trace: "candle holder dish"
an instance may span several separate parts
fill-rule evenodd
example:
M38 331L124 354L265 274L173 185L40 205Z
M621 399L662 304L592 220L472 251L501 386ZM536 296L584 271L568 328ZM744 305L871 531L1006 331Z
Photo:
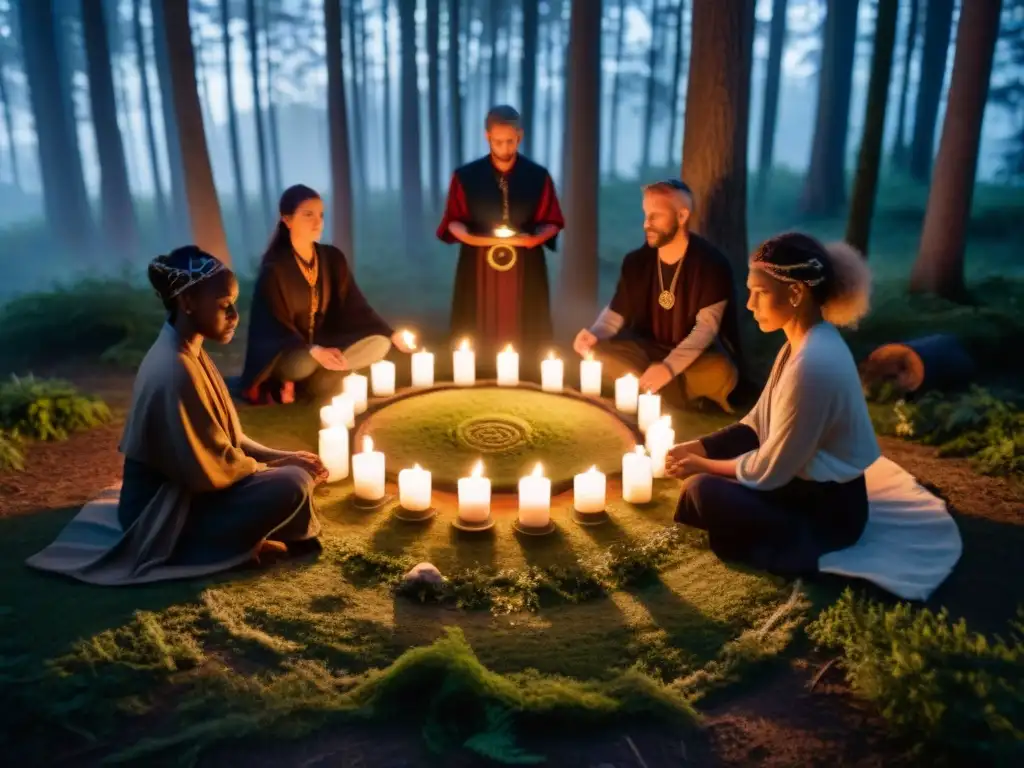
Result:
M573 512L573 520L577 523L584 526L594 526L603 524L609 521L610 519L607 509L602 510L598 512L580 512L574 509Z
M356 509L363 511L373 511L382 508L394 500L394 496L386 493L379 500L368 500L359 498L353 493L350 498L350 505Z
M469 522L462 520L456 516L451 523L454 528L464 532L480 532L489 530L495 526L495 520L492 513L485 521L477 522Z
M396 519L408 522L421 522L433 518L437 513L436 507L430 505L426 510L416 511L411 511L407 509L400 504L395 507L393 514Z
M544 536L553 533L557 528L553 521L549 521L545 526L530 526L524 525L517 519L512 526L514 531L518 533L530 536Z

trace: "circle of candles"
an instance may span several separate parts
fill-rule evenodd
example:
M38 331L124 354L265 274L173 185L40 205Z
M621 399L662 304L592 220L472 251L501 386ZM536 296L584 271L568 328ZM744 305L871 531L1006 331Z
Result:
M474 467L470 476L458 479L458 516L460 520L469 523L482 523L487 521L490 516L491 490L491 481L483 475L483 466L482 461L478 461Z
M531 475L520 478L518 485L518 501L519 505L518 520L521 526L538 528L546 526L550 523L550 509L551 481L543 475L543 467L539 462L535 467Z
M652 462L652 477L657 478L665 478L667 453L675 443L675 433L671 424L671 417L667 415L652 423L646 432L646 447L650 454Z
M638 378L630 373L615 380L615 403L618 410L624 413L636 413L638 405Z
M649 392L639 395L638 402L638 426L642 433L646 433L647 429L661 417L661 399L659 395Z
M412 386L416 388L428 388L433 386L434 382L434 354L424 350L414 353L411 357L411 368Z
M360 414L366 411L367 407L367 387L368 381L366 376L356 373L351 373L343 379L344 391L352 400L354 404L354 414Z
M475 351L470 347L467 339L463 339L457 349L453 351L453 380L456 385L461 386L473 386L475 383Z
M653 493L653 479L651 458L647 456L642 446L637 446L634 452L624 454L622 462L622 496L624 501L635 504L645 504L651 501Z
M519 355L514 350L511 345L507 345L497 356L497 380L499 386L514 386L518 384L519 380Z
M541 361L541 376L542 390L549 392L560 392L563 390L564 368L563 361L555 357L553 352L550 352L547 359Z
M395 366L394 362L386 360L382 360L376 362L371 365L371 383L374 396L379 397L392 396L395 392Z
M594 359L591 353L587 352L587 357L581 360L580 365L580 390L582 394L600 396L602 391L602 366L601 361Z
M332 483L347 478L349 474L349 432L345 426L339 425L319 430L319 456L328 472L328 478L327 482Z
M594 466L585 472L574 475L574 508L577 512L585 514L593 514L603 512L606 507L606 476Z
M372 438L366 435L363 439L362 453L352 455L352 471L355 494L357 498L369 501L377 501L385 495L385 458L382 452L374 451Z
M398 474L399 503L405 509L411 512L417 512L426 511L431 506L432 492L432 475L417 464L413 468L402 469Z

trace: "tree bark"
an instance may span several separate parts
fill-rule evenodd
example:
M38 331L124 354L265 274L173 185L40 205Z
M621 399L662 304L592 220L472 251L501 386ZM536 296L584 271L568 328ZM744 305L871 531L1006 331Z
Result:
M366 157L366 144L364 130L364 102L365 92L360 81L358 21L361 0L348 0L348 30L351 92L349 96L351 111L350 131L352 180L353 189L358 191L358 197L362 198L367 188Z
M392 101L390 43L390 12L391 0L382 0L381 5L383 32L383 120L382 131L384 142L385 187L386 191L392 189L393 167L392 132L393 128L392 113Z
M874 37L874 45L863 132L846 231L846 241L867 256L881 161L889 90L896 37L899 0L879 0Z
M101 176L101 219L104 238L115 253L127 258L135 257L139 242L137 222L129 185L125 156L118 124L113 78L113 65L104 4L96 2L83 2L81 9L89 87L89 97Z
M547 92L547 119L546 123L547 133L546 141L547 145L547 158L549 165L553 165L556 159L555 152L555 131L559 116L556 115L554 82L558 81L559 63L565 64L564 58L556 55L562 41L563 19L563 0L552 0L549 8L551 16L551 25L549 54L549 61L550 77ZM564 76L560 82L565 83Z
M652 30L651 42L648 53L648 73L646 85L643 127L642 150L640 167L642 175L646 175L651 167L651 153L653 141L658 55L662 45L664 25L661 24L662 9L658 0L652 0L649 20Z
M537 144L535 135L536 125L535 114L538 56L539 22L539 0L523 0L523 49L521 69L521 113L524 132L524 148L532 154Z
M181 146L170 73L171 64L165 36L155 29L153 35L153 51L157 74L162 119L169 172L170 186L169 205L163 191L162 180L156 194L159 213L165 222L165 235L172 243L187 240L190 231L189 212ZM140 68L145 66L144 39L138 11L138 0L135 0L133 11L134 34ZM147 143L155 154L155 133L153 129L148 88L143 84L143 102L147 131ZM157 157L151 154L151 163L157 163Z
M268 50L267 61L267 81L268 85L267 98L267 116L269 139L271 147L273 179L273 188L279 193L283 191L283 167L278 127L278 109L274 86L276 79L275 63ZM268 42L271 38L270 32L272 20L275 14L270 10L277 11L280 0L267 0L268 4L264 9L268 12L265 16L267 30Z
M759 149L758 177L755 198L759 202L763 201L768 189L773 165L774 141L776 132L779 96L781 84L781 62L786 40L788 0L774 0L772 8L769 36L769 49L766 70Z
M230 267L231 261L221 211L211 168L197 85L195 53L192 43L188 4L169 0L151 0L155 20L154 33L165 35L166 49L176 52L169 62L173 109L178 127L177 138L181 154L193 241L195 245L215 256Z
M248 43L250 58L250 74L252 86L253 112L256 133L258 162L260 174L260 194L264 218L268 221L274 220L274 208L270 193L270 177L267 148L263 123L263 109L260 85L260 76L258 34L259 29L256 14L256 0L246 0Z
M605 167L612 178L618 178L618 173L616 149L618 145L619 117L622 104L621 87L622 79L619 72L623 59L625 28L625 22L626 0L619 0L618 19L614 57L614 67L611 74L612 81L611 86L610 124L607 142L607 155L605 161Z
M910 73L917 41L919 9L921 0L910 0L909 4L910 14L905 38L898 112L898 121L891 153L891 161L893 166L899 169L904 169L906 165L908 149L906 138L906 115L908 99L910 88Z
M563 329L574 329L590 323L595 315L598 290L598 222L600 167L601 26L602 16L599 4L596 9L591 0L572 0L570 15L566 108L566 168L562 171L565 182L566 221L565 244L560 283L559 320Z
M846 200L845 162L854 62L858 8L859 0L829 0L822 50L822 60L819 82L815 129L810 163L803 188L802 211L812 216L832 216L839 212Z
M332 241L346 256L351 267L355 262L354 243L354 215L351 158L349 139L347 107L341 43L342 31L340 0L325 0L324 11L326 42L326 63L328 79L328 107L331 171L331 221Z
M915 119L909 157L908 168L911 177L918 182L927 182L931 174L935 141L936 126L950 43L954 0L928 0L925 21L924 40L915 112Z
M754 32L754 0L736 0L727 4L716 0L694 0L692 15L692 42L684 135L682 174L695 194L695 209L690 216L690 227L715 243L730 259L736 276L745 275L748 254L746 212L747 188L747 153L749 122L749 102Z
M448 54L448 85L451 114L449 134L450 146L450 161L453 168L461 166L463 155L463 101L460 58L461 0L448 0L449 21L448 30L449 49Z
M141 0L133 0L133 9L132 20L138 72L142 82L141 86L143 114L150 168L154 192L154 199L161 232L164 236L170 235L171 223L163 181L163 174L156 139L156 132L154 124L154 109L149 87L148 66L144 33L141 21ZM158 33L154 32L154 38Z
M236 196L235 203L241 225L241 242L243 251L249 252L249 238L252 231L241 154L239 125L234 88L234 57L232 51L232 43L229 28L229 0L220 0L222 42L225 59L224 66L229 136L229 144Z
M972 0L963 4L958 26L956 48L946 111L935 167L935 178L931 184L918 256L911 273L911 291L933 293L949 299L962 299L965 293L964 274L964 254L979 152L982 126L1000 20L1001 0Z
M428 116L429 128L428 163L429 169L428 194L431 210L438 207L444 183L442 176L441 153L440 90L440 70L439 49L440 27L440 0L427 0L426 6L427 14L426 37L428 60Z
M489 58L488 81L488 108L495 106L497 102L498 76L499 72L498 66L497 43L501 0L490 0L488 22L488 44Z
M4 48L0 45L0 102L2 102L2 111L6 136L8 137L7 147L12 173L12 181L17 190L22 191L22 187L17 158L16 144L14 139L12 111L9 92L7 88L6 69L6 57Z
M675 148L682 145L681 137L677 143L678 126L682 115L682 106L680 92L680 88L685 50L685 0L678 0L676 35L671 84L672 89L670 123L668 139L669 148L668 153L668 164L670 165L676 161Z
M400 123L401 128L402 213L405 257L420 267L422 263L420 250L424 234L423 225L423 190L421 160L421 143L416 56L416 24L415 20L416 0L399 0L401 75Z

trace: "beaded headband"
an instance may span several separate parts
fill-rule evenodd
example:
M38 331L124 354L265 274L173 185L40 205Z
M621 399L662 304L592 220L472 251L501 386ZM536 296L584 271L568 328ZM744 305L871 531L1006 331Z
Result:
M802 283L812 288L826 281L826 266L818 257L811 257L807 261L790 264L778 264L766 259L771 253L771 248L762 247L751 261L751 265L761 269L777 280L789 283Z
M160 296L168 301L176 297L189 288L217 274L226 269L225 265L217 259L206 254L188 255L186 267L175 267L163 261L161 257L152 262L152 268L166 275L168 280L167 294Z

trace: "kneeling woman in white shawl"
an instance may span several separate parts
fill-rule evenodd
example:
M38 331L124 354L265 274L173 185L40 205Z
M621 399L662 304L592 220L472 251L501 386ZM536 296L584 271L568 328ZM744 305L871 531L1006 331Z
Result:
M123 484L118 498L111 494L87 505L50 546L27 561L30 566L67 575L95 584L128 584L202 575L244 563L265 550L293 549L314 542L321 529L313 508L312 488L327 477L323 465L315 454L278 452L261 445L243 435L238 415L220 373L203 348L204 340L229 343L238 324L236 279L223 263L192 245L153 260L148 277L169 312L168 321L139 368L121 447L125 457Z
M851 352L835 326L855 323L867 310L871 275L863 258L845 243L826 247L810 236L789 232L766 241L752 257L747 284L749 291L748 307L762 332L784 331L787 339L775 362L770 379L753 410L738 423L703 438L675 446L668 457L670 474L688 478L675 515L676 521L707 530L713 551L724 559L737 560L765 570L790 575L817 571L820 555L855 545L866 526L869 509L865 472L881 455Z

